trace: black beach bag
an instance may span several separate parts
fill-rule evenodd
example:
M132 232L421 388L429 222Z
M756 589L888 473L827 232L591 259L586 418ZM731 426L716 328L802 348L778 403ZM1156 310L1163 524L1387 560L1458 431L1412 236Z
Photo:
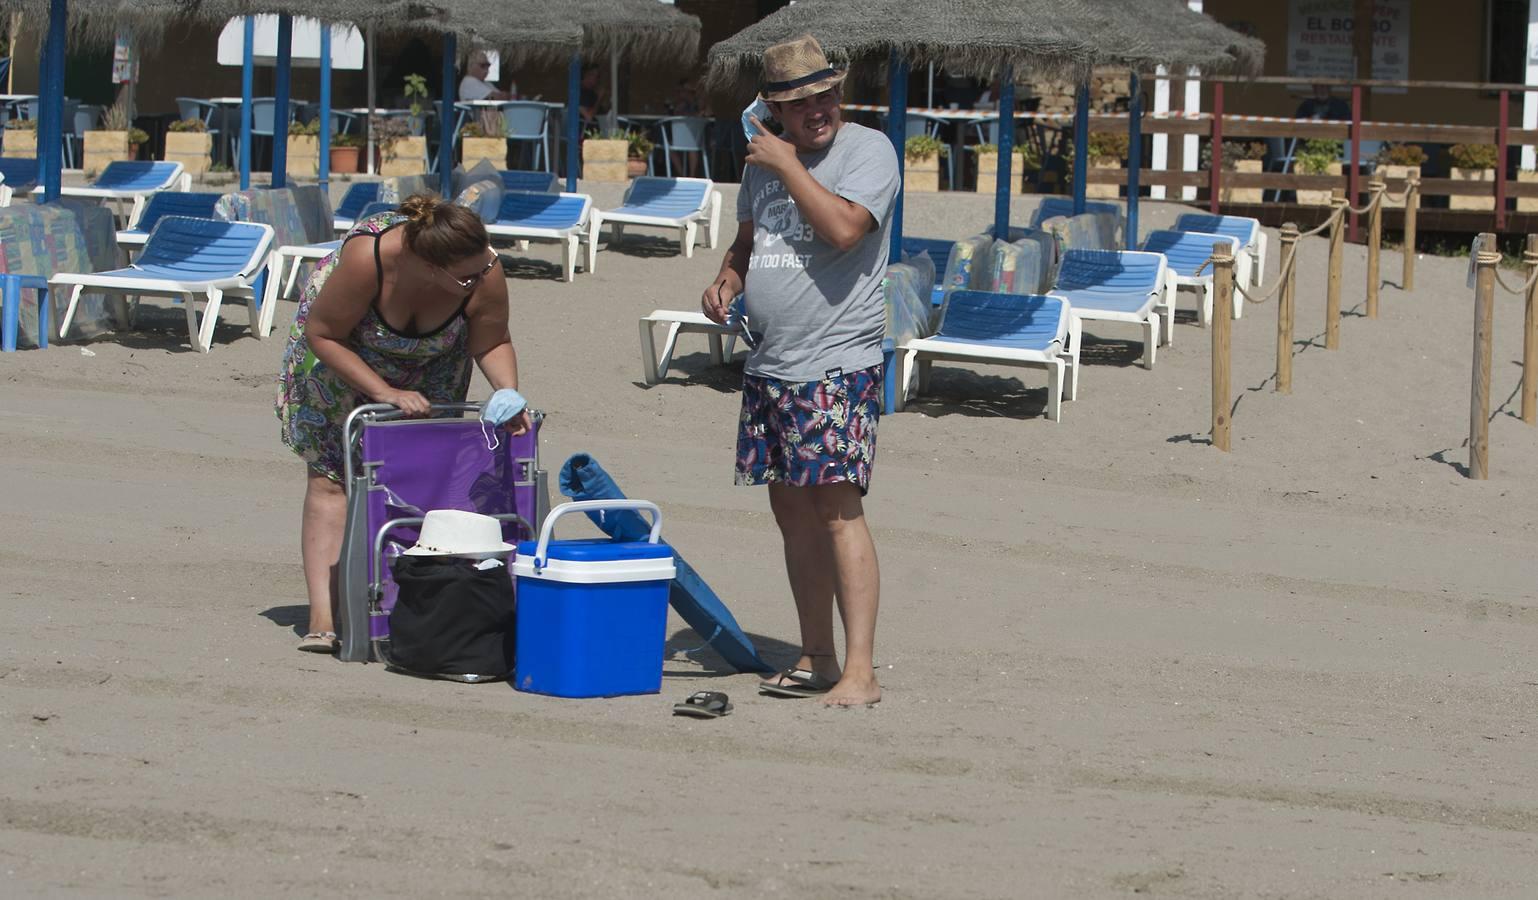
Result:
M387 663L408 672L470 682L505 679L514 666L515 599L511 572L503 565L479 571L472 560L401 556L392 561L392 571L398 591L396 603L389 617L390 636Z

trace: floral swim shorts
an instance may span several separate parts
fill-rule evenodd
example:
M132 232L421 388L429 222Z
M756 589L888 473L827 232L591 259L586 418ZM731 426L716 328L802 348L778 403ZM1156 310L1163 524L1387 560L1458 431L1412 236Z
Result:
M851 482L867 493L874 456L882 386L882 367L878 365L867 369L839 374L812 382L792 382L745 374L737 445L735 481L737 485L778 484L805 486Z

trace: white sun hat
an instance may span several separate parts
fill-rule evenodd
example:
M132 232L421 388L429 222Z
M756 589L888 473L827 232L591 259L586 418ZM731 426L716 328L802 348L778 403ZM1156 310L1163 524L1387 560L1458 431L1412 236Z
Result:
M515 549L514 545L502 541L501 523L493 517L466 511L448 509L444 510L431 510L426 513L417 543L404 551L403 556L450 556L473 559L487 559L504 557Z

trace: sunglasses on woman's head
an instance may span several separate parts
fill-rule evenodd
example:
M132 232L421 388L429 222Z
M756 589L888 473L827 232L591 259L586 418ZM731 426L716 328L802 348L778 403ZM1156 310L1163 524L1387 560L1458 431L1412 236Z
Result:
M488 263L478 272L465 279L461 279L444 269L451 279L463 289L470 290L478 285L497 263L498 258L494 253Z

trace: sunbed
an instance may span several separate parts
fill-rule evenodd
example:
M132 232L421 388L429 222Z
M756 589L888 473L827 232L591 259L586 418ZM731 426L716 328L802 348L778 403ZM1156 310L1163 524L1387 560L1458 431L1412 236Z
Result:
M487 231L494 240L498 238L522 241L555 241L562 245L562 267L565 282L573 281L580 243L587 242L585 269L591 274L595 266L597 221L593 214L591 197L584 194L507 191L503 197L496 222L487 224Z
M128 228L117 231L117 244L124 249L142 247L147 240L154 226L161 218L172 215L199 218L214 218L214 208L222 195L218 193L162 191L151 196L141 212Z
M1173 313L1176 303L1176 293L1179 287L1195 287L1201 294L1198 319L1204 328L1210 322L1213 312L1214 283L1212 266L1204 266L1211 255L1215 244L1228 243L1231 252L1237 255L1239 244L1237 239L1229 236L1188 231L1161 230L1150 233L1142 248L1145 251L1164 254L1166 261L1166 296L1163 305L1165 312L1165 344L1173 343ZM1233 317L1239 317L1244 300L1236 291L1232 299Z
M1000 365L1044 368L1048 377L1046 416L1050 421L1059 421L1062 399L1076 400L1079 365L1080 324L1067 301L1057 296L1006 294L957 289L950 294L939 329L932 337L910 340L896 348L902 368L896 387L895 407L900 410L910 394L917 364L917 394L928 390L931 363L935 360L953 360Z
M28 190L37 183L39 176L39 164L35 159L19 158L0 158L0 207L10 206L15 192Z
M1264 276L1265 262L1267 251L1267 235L1256 218L1236 216L1187 213L1177 217L1175 230L1217 234L1236 238L1241 249L1245 251L1236 264L1236 276L1241 285L1259 285Z
M357 219L362 218L361 212L371 204L379 201L381 190L381 184L376 182L350 184L334 213L333 226L335 231L342 232L349 230L356 224Z
M60 188L60 195L108 200L119 203L130 200L132 204L125 220L130 223L137 220L148 198L155 193L165 191L189 191L192 177L184 172L180 162L148 162L119 160L108 163L94 183L84 186L65 186ZM37 185L32 192L39 195L44 189Z
M61 337L66 333L83 289L103 293L173 296L184 300L190 340L195 350L209 352L221 302L227 296L248 301L252 332L261 338L258 304L253 285L266 266L273 230L267 225L170 216L159 220L135 263L125 268L96 273L57 274L48 279L52 287L70 286L72 292L58 331ZM207 299L200 328L194 300L200 293Z
M555 173L551 172L516 170L498 170L504 191L529 191L550 193L555 190L557 179Z
M1102 246L1096 249L1116 249L1122 232L1125 228L1125 216L1121 203L1104 201L1086 201L1084 213L1102 219L1102 227L1097 229ZM1075 217L1072 198L1063 196L1048 196L1043 198L1033 214L1030 225L1039 228L1046 220L1057 217L1071 218Z
M1143 365L1151 369L1155 361L1160 332L1160 315L1156 308L1165 294L1166 259L1162 254L1136 251L1092 250L1069 250L1063 255L1051 294L1068 299L1074 316L1085 321L1121 322L1140 325L1143 330L1144 350Z
M678 229L684 257L692 257L697 231L702 223L706 228L706 247L713 249L717 243L719 227L721 197L709 179L680 177L674 178L643 176L633 180L627 190L621 205L613 210L598 211L599 225L607 224L611 227L610 240L612 244L621 240L625 225Z
M644 384L657 384L665 378L680 334L691 333L705 334L708 338L711 364L718 365L731 358L735 345L737 328L716 323L700 312L668 310L655 310L650 314L641 318L639 325ZM655 328L658 324L668 328L660 358L656 349Z

